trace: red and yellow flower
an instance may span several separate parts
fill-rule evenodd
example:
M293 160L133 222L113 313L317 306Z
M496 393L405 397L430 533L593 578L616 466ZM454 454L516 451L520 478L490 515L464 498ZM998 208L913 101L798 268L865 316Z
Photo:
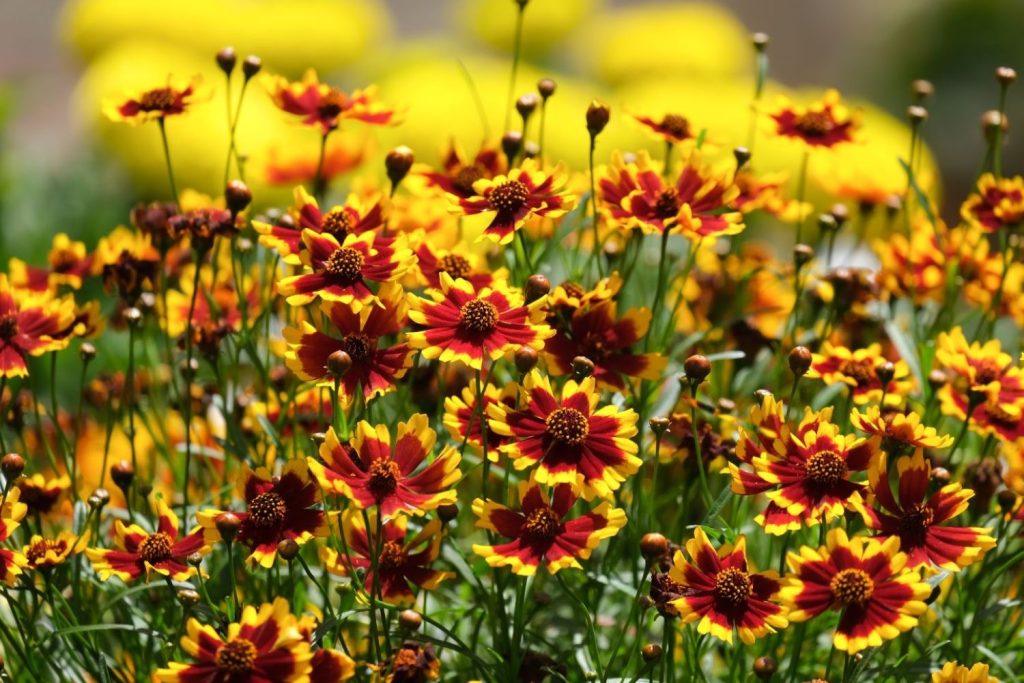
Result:
M631 116L651 133L666 142L674 144L697 139L689 120L680 114L667 113L659 119L647 116L633 115Z
M996 178L992 173L985 173L978 179L976 191L967 198L962 205L960 212L962 219L970 225L977 226L987 232L994 232L1000 230L1016 230L1024 221L1024 178L1018 176L1011 178L1006 177Z
M491 405L499 404L515 409L518 395L518 385L511 382L500 388L485 382L482 394L483 408L479 407L476 386L468 386L463 389L460 396L453 395L445 398L445 413L443 422L453 440L459 443L464 442L476 452L484 452L484 429L486 429L486 438L487 458L497 463L500 448L509 442L511 438L498 434L488 425L487 412Z
M415 257L403 237L383 238L372 232L348 235L341 243L330 233L317 233L309 228L302 231L302 242L305 247L299 258L308 271L278 281L278 291L292 305L304 305L318 298L328 301L338 301L349 305L355 310L378 301L369 286L370 281L380 283L398 280L415 262Z
M512 241L515 232L531 217L558 218L572 208L574 201L572 196L562 188L566 181L564 171L558 167L549 172L542 170L534 159L527 159L521 166L510 170L506 175L499 175L492 178L481 178L473 183L474 195L466 197L455 194L449 195L463 215L493 214L493 218L484 231L484 236L500 244L506 244Z
M82 287L84 278L91 274L92 258L87 250L84 242L71 240L67 234L59 233L54 236L49 254L47 267L40 268L30 265L19 259L11 259L9 269L11 282L16 288L37 291L49 289L55 290L63 285L76 290Z
M730 207L744 214L760 210L778 218L784 222L793 222L810 214L813 209L811 204L784 197L783 191L787 178L786 174L758 174L744 168L734 176L734 182L739 189L739 193Z
M362 90L356 90L350 94L319 81L315 70L309 68L300 82L291 82L280 76L267 78L268 90L275 105L284 112L300 117L303 125L319 128L325 136L338 127L343 120L354 120L373 125L393 125L399 122L397 112L376 100L376 88L372 86Z
M430 427L427 415L416 413L406 422L399 422L393 448L388 427L383 425L374 426L364 420L357 424L351 444L341 444L333 429L329 430L319 452L323 462L310 458L309 465L324 489L346 497L361 509L376 507L381 515L388 518L401 514L421 515L441 505L456 502L456 492L451 488L461 477L459 466L461 459L459 452L451 446L444 447L436 457L420 469L433 452L437 433Z
M28 376L27 357L38 356L67 347L76 318L75 302L70 296L57 298L47 293L35 293L13 289L5 274L0 273L0 377L11 378Z
M320 487L310 475L306 461L300 458L288 461L279 477L273 477L268 469L261 467L255 470L247 470L240 483L247 511L234 512L241 522L235 541L249 548L248 561L268 568L272 566L276 557L278 545L281 541L290 539L301 545L315 537L325 537L328 533L324 511L313 507L321 502ZM205 510L197 513L197 519L204 530L206 542L211 545L221 538L215 522L225 511Z
M907 555L907 566L911 569L932 565L951 571L958 571L981 558L986 551L995 546L995 539L989 536L990 529L978 527L940 526L966 511L973 492L962 488L961 483L949 483L930 495L931 466L919 447L913 455L900 457L896 462L898 485L893 490L886 456L880 456L870 470L870 489L869 504L859 506L866 525L877 532L878 537L883 539L894 536L899 539L901 552Z
M743 535L737 538L735 545L727 544L716 550L701 527L694 530L694 537L685 544L688 561L681 550L676 552L669 577L680 586L679 596L670 603L684 623L698 622L698 632L732 643L734 630L742 641L750 646L758 639L789 625L782 608L773 601L781 587L777 573L770 571L757 573L748 564Z
M113 121L137 125L154 120L161 120L170 116L181 115L194 103L205 98L206 94L198 92L201 80L197 75L190 82L173 81L169 78L166 85L141 91L135 91L118 98L111 98L104 103L103 110L107 117Z
M914 412L883 411L877 406L869 406L863 414L855 408L850 416L852 425L859 430L869 434L879 440L881 449L887 453L898 455L905 454L919 448L939 449L949 447L954 442L950 435L939 435L936 429L922 424L920 416Z
M71 482L67 475L51 478L47 478L37 472L31 476L23 476L18 480L17 487L20 492L20 500L26 505L29 512L35 515L47 515L52 511L59 500L70 488Z
M406 516L398 516L381 525L382 539L376 539L376 512L371 510L368 514L373 531L369 535L361 512L351 509L342 517L347 555L342 555L327 547L321 548L321 557L328 571L346 577L359 570L364 571L363 584L366 594L371 594L375 585L379 586L381 596L387 603L410 604L415 601L414 586L424 590L434 590L443 581L454 576L451 572L430 569L430 565L438 558L443 535L440 520L432 519L417 534L409 534ZM378 580L372 571L375 563L379 574Z
M176 581L184 581L197 574L197 569L188 563L187 558L194 553L204 554L210 551L202 529L198 527L179 539L179 519L161 498L157 498L155 504L157 519L156 530L151 533L136 524L125 525L121 520L115 520L114 527L116 549L87 548L85 552L101 580L105 581L114 576L126 582L134 581L144 575L147 581L155 574Z
M488 407L491 429L500 435L514 439L501 448L519 471L534 466L533 475L538 483L552 486L563 483L571 484L587 501L597 496L609 498L627 477L638 471L641 461L637 456L638 448L633 439L637 432L637 414L631 409L621 410L615 405L598 406L600 395L596 390L594 377L589 377L580 382L570 380L565 383L559 396L553 391L549 378L534 369L524 380L521 403L523 409L512 409L497 403Z
M998 679L989 675L989 665L982 663L977 663L969 668L955 661L945 662L941 670L931 673L931 683L1001 683Z
M427 290L428 298L410 295L410 320L426 329L408 333L407 341L413 349L419 349L425 358L448 362L457 361L475 369L481 369L485 359L497 360L509 352L524 346L540 350L545 340L554 333L543 321L544 315L544 298L525 305L521 291L502 281L478 290L467 280L453 279L445 273L440 273L440 289Z
M884 394L886 403L901 403L912 387L909 368L904 360L897 360L893 363L894 375L884 387L876 370L888 360L881 354L881 344L872 344L868 347L854 350L825 341L822 346L820 353L813 354L811 367L805 376L809 378L819 378L827 384L840 383L849 385L854 401L859 404L881 400Z
M822 99L805 106L794 104L781 97L778 106L769 116L773 121L775 134L781 137L797 140L811 148L830 148L839 144L853 141L855 132L859 126L859 117L845 106L838 91L830 89L824 95Z
M490 500L476 499L473 503L473 511L477 518L476 527L500 534L511 541L496 545L473 545L473 551L494 567L508 566L516 574L524 576L534 575L543 562L551 575L564 568L581 568L579 561L588 559L601 540L615 535L627 523L624 510L613 508L608 501L604 501L591 511L570 519L565 519L578 499L571 484L556 484L551 500L537 482L521 482L519 486L519 511L513 510Z
M333 386L334 380L328 369L328 359L335 351L344 351L349 357L352 364L341 378L338 387L340 400L347 407L360 392L366 401L394 389L396 381L401 378L412 364L412 353L407 343L401 342L390 345L381 345L389 338L398 334L405 323L408 306L404 290L395 283L384 283L377 295L380 305L366 306L354 311L348 304L337 302L323 302L321 306L328 324L332 329L321 331L308 322L302 320L297 328L286 328L283 333L290 347L285 355L286 364L302 380L315 382L321 386Z
M504 156L499 149L483 146L470 161L462 148L453 140L438 169L425 165L418 165L413 168L412 177L421 179L424 186L429 189L433 189L462 198L469 198L478 194L473 185L481 179L493 179L506 171Z
M14 532L19 526L27 511L27 506L19 500L20 492L17 487L12 487L4 498L2 508L0 508L0 545L0 569L0 580L8 586L13 586L27 563L25 556L20 552L7 546L6 542L10 540Z
M26 560L25 568L38 570L54 567L63 563L69 556L82 552L88 542L89 534L88 529L79 535L67 530L62 530L55 537L49 538L36 534L31 537L27 545L23 546L22 553Z
M187 632L181 639L181 647L193 660L189 663L171 662L167 668L157 670L154 675L156 680L165 683L240 683L271 681L282 683L305 683L310 680L312 655L308 640L300 630L298 621L290 612L287 599L277 597L272 604L264 604L258 609L251 605L245 607L238 622L229 624L224 637L213 626L201 623L195 618L188 619Z
M440 277L443 272L454 280L463 279L467 281L477 290L495 286L496 280L508 280L508 272L505 268L490 269L480 256L465 249L446 250L437 247L427 238L415 250L418 262L419 280L425 283L427 287L437 289L441 287Z

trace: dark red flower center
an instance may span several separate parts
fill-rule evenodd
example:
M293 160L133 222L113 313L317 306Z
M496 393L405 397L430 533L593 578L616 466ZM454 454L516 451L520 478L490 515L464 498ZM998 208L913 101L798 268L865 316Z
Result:
M918 504L905 511L899 521L899 535L904 546L917 547L924 544L927 531L934 521L934 511L930 506L923 504Z
M352 226L350 217L346 211L342 209L336 209L330 211L322 216L321 223L321 231L336 237L340 242L347 235Z
M862 605L870 599L874 590L874 582L866 572L860 569L851 568L839 571L830 582L830 589L835 600L845 605Z
M146 537L139 545L137 551L141 559L152 564L168 560L172 557L172 542L168 534L161 532L157 532Z
M521 209L528 199L529 191L526 185L517 180L509 180L504 183L494 188L491 192L488 198L491 207L495 210L504 213L514 213Z
M663 219L675 218L678 214L679 208L678 191L674 188L667 188L659 194L654 207L655 214L658 218Z
M794 124L795 128L803 135L807 137L818 138L827 136L835 127L836 123L830 114L824 111L808 111L797 118Z
M404 563L405 553L401 544L395 541L386 541L382 546L380 555L378 559L378 564L379 570L383 572L392 571L401 567Z
M347 98L341 91L332 90L324 95L320 103L317 107L317 113L320 118L327 119L333 119L343 112L347 103Z
M250 520L257 526L265 528L271 528L283 522L287 511L287 505L280 495L271 491L256 496L249 504L248 508Z
M255 663L257 655L257 648L252 642L244 638L237 638L222 645L217 651L215 658L216 665L220 670L235 673L241 673L251 671Z
M47 553L52 550L59 555L66 549L66 543L62 540L40 539L31 543L25 552L25 556L28 560L30 564L35 565L44 559Z
M372 494L379 500L392 494L397 490L398 479L401 475L400 466L393 460L378 459L371 463L369 469L369 476L367 485Z
M528 514L522 526L522 534L531 540L550 540L556 536L561 525L560 517L550 506L544 505L535 509Z
M447 254L438 260L438 271L446 273L454 279L462 278L466 278L472 271L471 265L465 257L455 254Z
M805 473L810 482L822 486L833 486L846 478L848 469L845 460L832 450L824 450L816 453L806 460Z
M583 297L586 293L582 286L572 281L566 281L561 284L561 286L569 297L579 299Z
M998 402L990 401L985 403L983 410L990 421L1010 427L1016 427L1020 420L1019 416L1012 414Z
M16 314L11 313L0 319L0 340L9 341L15 337L18 333L18 319Z
M345 336L342 340L341 345L343 349L350 357L352 361L364 361L371 355L372 345L370 339L364 334L353 334Z
M172 107L175 101L175 95L171 89L166 87L147 91L139 98L139 109L144 112L163 111Z
M858 387L862 387L869 386L876 378L875 367L873 361L869 359L854 360L850 359L841 362L838 368L839 372L855 380Z
M985 359L975 367L975 384L980 385L986 385L999 379L1002 374L1002 370L993 359Z
M683 139L689 136L689 121L684 117L677 114L666 114L663 118L660 124L661 128L675 138Z
M473 299L464 304L460 310L460 323L464 328L477 333L485 333L493 330L499 321L499 313L496 307L491 302L481 299Z
M452 180L453 188L461 195L467 197L475 195L476 193L473 187L476 181L484 177L482 171L475 166L465 166L458 171Z
M575 408L564 407L556 409L546 418L546 431L555 441L568 445L578 445L584 442L589 434L590 425L587 416Z
M716 596L731 606L735 607L744 605L752 594L753 590L752 583L747 573L737 568L725 568L715 576L715 592Z
M356 249L344 247L338 249L330 255L324 264L324 269L329 273L345 283L349 284L357 282L361 278L364 261L363 253Z

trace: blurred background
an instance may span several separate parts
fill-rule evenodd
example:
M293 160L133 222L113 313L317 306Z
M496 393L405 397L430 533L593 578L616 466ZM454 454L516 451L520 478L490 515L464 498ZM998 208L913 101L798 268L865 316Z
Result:
M413 147L419 160L432 161L453 138L472 153L484 139L496 140L502 131L516 8L511 0L0 0L0 260L43 253L52 233L63 231L87 242L125 220L131 203L168 194L157 130L153 125L134 128L104 120L101 103L130 89L162 85L170 74L185 79L200 73L213 97L167 125L179 184L213 195L220 192L226 150L225 82L212 57L225 44L262 57L265 72L296 78L310 65L332 83L348 89L378 82L381 99L406 111L403 126L378 132L354 125L331 137L339 193L351 181L343 175L360 162L370 177L381 178L380 152L402 142ZM768 105L780 92L801 100L834 86L864 111L864 144L840 156L813 159L814 201L823 206L837 197L856 202L857 192L894 193L906 185L897 158L906 155L910 135L903 123L913 78L926 78L936 85L923 134L932 153L923 159L922 182L941 191L943 213L951 220L972 183L985 150L978 118L997 104L996 65L1024 67L1024 3L1019 0L789 0L785 2L643 2L636 0L531 0L526 10L523 59L516 94L532 90L540 76L555 77L560 87L550 103L547 137L549 155L580 168L585 162L587 139L582 120L588 101L597 96L612 105L613 119L598 148L602 160L614 149L661 148L626 115L680 113L704 129L723 163L734 145L747 143L755 69L749 33L762 30L771 36ZM271 105L259 81L248 93L237 135L259 203L287 203L291 188L315 163L319 141L315 132L293 125ZM755 141L757 170L795 172L798 155L763 135ZM1022 146L1012 123L1024 108L1024 87L1009 92L1010 131L1003 170L1019 173ZM482 119L473 96L474 88L485 106Z

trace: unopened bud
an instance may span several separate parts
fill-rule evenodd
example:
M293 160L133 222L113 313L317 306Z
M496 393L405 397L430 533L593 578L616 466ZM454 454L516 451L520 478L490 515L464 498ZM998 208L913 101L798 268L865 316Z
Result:
M523 139L522 133L518 131L508 131L502 136L501 143L502 149L507 159L510 168L514 161L518 156L522 149Z
M736 161L736 170L738 171L744 167L751 158L751 153L748 148L740 146L733 149L733 155Z
M217 52L215 59L219 67L226 75L230 75L233 71L236 65L237 60L237 56L234 48L230 46L226 46Z
M920 105L912 105L907 108L907 119L913 124L920 123L928 119L928 110L924 107Z
M931 471L931 479L942 485L948 483L951 479L951 474L945 467L934 467Z
M1010 67L1002 66L995 69L995 75L998 82L1005 87L1011 84L1016 80L1017 76L1015 69Z
M794 257L794 262L797 268L800 268L812 260L814 256L814 250L810 245L804 244L796 244L793 251Z
M284 561L291 561L298 555L300 548L297 542L293 539L287 538L279 542L277 546L277 553Z
M528 278L525 284L525 295L527 303L533 302L549 293L551 288L550 280L544 274L535 273Z
M453 503L440 505L437 509L437 513L438 517L443 523L447 523L457 518L459 511L457 505Z
M79 348L79 353L82 360L87 363L91 361L96 355L97 351L95 346L91 343L87 342L83 342Z
M776 661L772 657L766 656L756 658L753 664L753 669L756 676L762 680L769 680L776 672L778 668Z
M385 166L388 178L394 186L397 186L404 178L412 167L414 160L414 154L411 148L403 145L395 148L388 152L385 159Z
M756 32L751 35L752 43L756 51L763 52L768 45L770 40L768 34L761 32Z
M219 515L215 521L215 525L223 541L230 543L234 540L240 528L241 522L237 515L231 512L226 512Z
M790 352L788 356L788 362L791 372L798 378L806 374L810 367L813 359L812 354L805 346L796 346Z
M836 203L829 209L829 213L833 218L837 224L837 225L840 230L847 221L849 217L849 211L846 205L841 203Z
M981 118L981 125L983 134L986 140L991 142L998 131L1005 134L1008 130L1008 121L1007 117L996 110L989 110L984 113Z
M236 216L247 208L250 204L252 200L252 192L244 182L238 179L229 181L225 189L225 201L228 208L232 215Z
M346 352L342 350L336 350L329 355L326 364L328 373L336 380L344 376L352 366L352 360L350 355Z
M8 482L11 482L22 474L25 468L25 463L24 459L21 455L14 453L7 453L0 461L0 468Z
M546 100L554 94L557 88L557 82L550 78L542 78L537 85L537 89L542 99Z
M201 598L200 594L192 589L184 588L177 591L177 598L181 604L186 607L192 607L196 605L200 602Z
M604 129L607 125L610 119L610 110L607 105L594 99L589 106L586 113L586 120L587 128L591 138L596 138Z
M518 371L522 374L526 374L536 366L539 359L539 355L537 351L531 347L527 346L522 346L517 349L514 354L514 363Z
M399 613L399 624L403 630L410 631L416 631L421 627L423 620L421 615L413 609L406 609Z
M1008 489L1002 489L997 495L997 502L1001 511L1005 514L1011 513L1016 506L1017 500L1017 495L1012 491Z
M123 313L123 318L130 326L135 327L142 321L142 312L136 307L133 306L126 309Z
M884 388L892 381L895 375L895 367L893 363L889 361L885 361L875 368L876 376L879 380Z
M663 534L655 532L650 532L643 535L640 541L640 547L641 553L646 559L651 560L664 556L668 549L669 544L667 539Z
M934 94L934 86L930 81L923 79L916 79L911 84L911 91L916 100L920 102L925 100Z
M649 663L658 661L662 655L662 649L658 644L648 643L643 646L641 650L641 654L645 662Z
M536 109L539 103L539 98L537 94L533 93L526 93L518 98L515 105L517 111L525 123Z
M580 381L590 376L594 373L595 367L594 363L588 358L584 356L577 356L572 359L571 364L573 374L576 380Z
M684 361L683 365L686 378L693 388L701 383L707 378L711 371L711 365L709 360L704 356L699 354L695 354L690 356Z
M650 418L649 425L656 437L659 437L667 431L670 425L670 421L667 417L660 416Z
M242 69L244 76L247 81L254 77L262 69L262 61L257 55L250 55L242 62Z
M127 491L130 487L134 479L135 471L131 463L126 460L121 460L110 467L110 475L115 484L123 491Z

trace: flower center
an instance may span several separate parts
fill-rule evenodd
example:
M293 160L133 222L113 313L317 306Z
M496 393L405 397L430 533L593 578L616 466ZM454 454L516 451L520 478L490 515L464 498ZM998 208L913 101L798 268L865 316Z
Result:
M465 257L455 254L447 254L438 260L438 271L446 273L454 279L464 278L470 274L472 269L469 262Z
M473 299L462 306L460 312L460 324L471 332L484 333L492 331L496 326L499 320L499 313L496 307L488 301L480 299Z
M215 663L220 670L235 673L240 673L251 671L255 663L257 652L256 646L248 640L243 638L238 638L222 645L216 652Z
M522 526L522 533L529 538L535 540L550 540L556 535L561 525L561 521L558 515L550 506L545 505L530 512Z
M351 220L347 212L342 209L338 209L330 211L321 217L321 232L330 234L339 240L343 240L351 228Z
M521 182L517 180L510 180L493 189L488 197L491 207L499 212L514 213L521 209L528 199L529 193L528 188Z
M570 281L566 281L561 284L561 286L569 297L579 299L583 297L586 293L582 286L577 283Z
M735 568L728 568L719 572L716 576L715 592L717 596L733 607L745 605L753 590L752 584L747 573Z
M684 138L689 137L689 121L684 117L677 114L666 114L659 125L674 138Z
M814 138L826 136L834 127L834 123L830 115L823 111L809 111L798 117L794 125L803 135Z
M546 431L554 440L567 445L578 445L584 442L589 434L589 420L586 415L574 408L567 408L563 407L553 411L546 419Z
M402 566L404 562L405 553L401 545L395 541L386 541L383 545L380 556L378 559L378 566L381 571L392 571Z
M272 492L266 492L255 497L249 504L249 518L255 525L265 528L273 527L283 522L287 511L286 504L279 494Z
M18 319L16 315L12 313L0 318L0 340L9 341L15 337L18 333Z
M844 360L838 368L839 372L855 380L858 387L863 387L868 386L876 379L874 363L870 360L866 359L860 360Z
M170 108L174 103L174 95L170 88L161 88L148 91L142 95L139 101L139 107L143 112L160 111Z
M353 334L345 336L342 340L341 344L344 350L350 357L354 361L365 361L370 355L372 346L368 337L363 334Z
M986 359L977 366L975 372L975 385L986 385L999 379L1002 373L1001 370L992 359Z
M355 283L361 278L364 261L364 256L359 250L344 247L336 250L327 260L324 265L326 271L340 280L348 284Z
M675 188L668 188L661 192L656 201L654 208L656 216L662 219L675 218L678 214L679 210L678 193Z
M378 500L382 499L394 493L397 488L398 479L401 474L399 465L394 460L377 459L370 464L369 473L368 488Z
M934 512L931 507L923 504L917 504L905 512L899 521L899 535L904 546L917 547L924 544L927 530L934 520Z
M1016 427L1020 421L1020 417L1011 413L999 403L994 401L987 401L984 406L984 412L990 421L1004 425L1008 427Z
M473 186L475 182L483 177L483 173L475 166L466 166L459 170L452 181L453 188L462 196L469 197L476 194Z
M32 565L36 565L44 559L48 551L53 550L59 555L64 551L65 543L61 540L40 539L29 546L24 555Z
M874 583L867 573L860 569L851 568L842 570L836 574L830 583L830 590L837 601L845 605L862 604L872 597L874 587Z
M330 119L335 118L344 111L347 99L342 92L331 89L323 98L317 108L317 113L321 118Z
M845 462L835 451L826 450L815 453L807 460L805 466L805 475L812 483L823 486L832 486L845 479L847 472L847 467Z
M145 561L153 564L170 559L172 555L172 543L170 538L166 533L158 532L145 537L140 544L137 551L140 557Z

